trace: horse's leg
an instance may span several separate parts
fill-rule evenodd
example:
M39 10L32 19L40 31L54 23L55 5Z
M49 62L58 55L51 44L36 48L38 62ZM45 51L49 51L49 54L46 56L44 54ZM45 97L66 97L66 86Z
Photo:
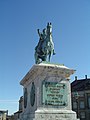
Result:
M48 61L50 62L51 54L51 50L49 53Z
M56 54L53 48L53 55L55 55Z
M46 55L42 57L42 61L46 61L47 57Z
M37 55L36 50L34 55L35 59L35 63L38 64L40 63L40 60L38 54Z

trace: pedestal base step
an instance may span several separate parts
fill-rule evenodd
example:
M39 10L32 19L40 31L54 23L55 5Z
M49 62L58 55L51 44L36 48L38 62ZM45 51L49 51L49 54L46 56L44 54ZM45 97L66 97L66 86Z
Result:
M76 118L76 113L74 111L70 110L38 110L35 112L35 116L34 120L80 120Z

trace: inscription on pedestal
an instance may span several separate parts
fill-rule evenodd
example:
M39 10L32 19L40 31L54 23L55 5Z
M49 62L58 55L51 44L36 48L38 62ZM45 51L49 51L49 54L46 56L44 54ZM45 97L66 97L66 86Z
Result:
M42 104L48 105L59 106L66 106L67 104L67 88L65 83L50 82L45 82L45 80L42 84Z

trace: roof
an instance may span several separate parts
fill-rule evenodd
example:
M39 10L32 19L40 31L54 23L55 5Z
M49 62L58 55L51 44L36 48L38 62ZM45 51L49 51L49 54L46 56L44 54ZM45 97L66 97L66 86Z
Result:
M88 79L82 79L73 81L71 84L71 91L74 92L75 91L79 91L90 90L90 78L86 78Z
M0 110L0 113L8 113L8 110Z

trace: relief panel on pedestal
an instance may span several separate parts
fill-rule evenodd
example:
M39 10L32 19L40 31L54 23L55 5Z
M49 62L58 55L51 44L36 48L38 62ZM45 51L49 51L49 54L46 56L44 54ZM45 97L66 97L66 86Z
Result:
M59 106L67 106L67 87L65 83L52 82L48 82L44 81L42 83L42 104L46 105Z

